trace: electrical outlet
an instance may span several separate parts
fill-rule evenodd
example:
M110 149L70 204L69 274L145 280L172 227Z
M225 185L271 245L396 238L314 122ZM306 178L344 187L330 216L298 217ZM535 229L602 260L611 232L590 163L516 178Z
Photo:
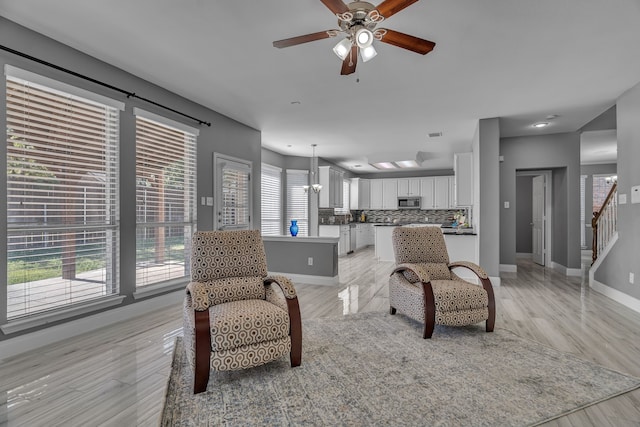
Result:
M308 257L308 265L311 266L313 265L313 257Z
M634 273L630 272L629 275L629 282L630 284L634 284Z

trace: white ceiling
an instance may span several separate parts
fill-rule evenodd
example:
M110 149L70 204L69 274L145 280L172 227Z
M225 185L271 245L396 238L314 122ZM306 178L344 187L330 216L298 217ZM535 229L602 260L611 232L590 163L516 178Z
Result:
M311 144L318 144L316 154L357 172L369 172L368 161L384 157L395 160L425 152L428 158L425 169L452 168L452 152L469 151L478 118L501 117L501 136L575 131L614 104L617 97L640 81L640 0L420 0L379 25L436 42L435 50L425 56L376 41L377 57L367 63L359 63L355 75L340 76L340 61L331 50L337 39L327 39L284 49L272 48L272 41L338 27L336 17L318 0L223 1L219 0L0 0L0 15L132 73L261 131L263 147L288 155L311 156ZM531 124L550 115L559 115L543 130L532 129ZM431 132L443 132L442 138L427 138Z

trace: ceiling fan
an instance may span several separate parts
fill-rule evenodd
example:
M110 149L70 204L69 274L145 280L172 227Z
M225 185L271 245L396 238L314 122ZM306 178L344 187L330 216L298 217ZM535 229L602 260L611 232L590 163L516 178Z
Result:
M346 4L341 0L319 0L337 16L339 29L333 29L285 39L272 42L274 47L283 48L332 37L336 37L341 33L346 34L346 38L339 42L333 49L337 56L343 60L341 71L342 76L354 73L356 68L358 52L365 63L377 54L372 44L374 39L424 55L433 50L436 43L393 30L375 27L381 22L419 0L385 0L376 7L370 3L363 1L356 1Z

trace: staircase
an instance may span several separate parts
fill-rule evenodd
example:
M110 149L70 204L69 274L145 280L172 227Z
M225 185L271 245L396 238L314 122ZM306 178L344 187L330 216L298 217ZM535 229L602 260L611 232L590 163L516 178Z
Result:
M593 238L592 245L592 265L603 252L612 239L617 233L617 183L614 183L609 192L604 202L600 211L594 214L592 221Z

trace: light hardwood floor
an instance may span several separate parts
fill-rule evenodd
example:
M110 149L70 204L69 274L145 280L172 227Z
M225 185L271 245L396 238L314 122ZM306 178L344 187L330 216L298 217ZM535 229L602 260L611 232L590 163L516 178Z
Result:
M181 306L169 308L58 343L3 362L0 368L0 425L17 426L148 426L158 424L171 361L174 338L181 333ZM501 287L496 287L497 313L496 327L509 329L521 336L640 378L640 314L590 290L586 282L586 268L582 278L563 276L556 272L536 265L525 259L518 259L518 273L503 274ZM374 261L373 249L369 248L339 259L340 285L336 287L296 284L303 318L336 317L350 313L388 310L387 278L393 263ZM640 389L550 422L548 426L640 426Z

